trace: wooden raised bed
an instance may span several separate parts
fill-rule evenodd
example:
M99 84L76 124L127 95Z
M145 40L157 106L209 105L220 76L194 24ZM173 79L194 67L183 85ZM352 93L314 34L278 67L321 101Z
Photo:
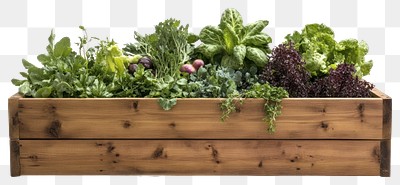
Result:
M156 99L136 98L72 99L39 99L23 98L18 94L9 98L9 113L11 160L11 176L31 175L167 175L348 175L390 176L391 106L391 98L375 89L375 98L288 98L283 100L283 110L277 121L277 130L275 134L266 134L266 126L261 120L264 115L262 99L246 99L241 107L225 122L220 122L221 113L220 108L221 99L179 99L177 104L171 111L165 111L160 108Z

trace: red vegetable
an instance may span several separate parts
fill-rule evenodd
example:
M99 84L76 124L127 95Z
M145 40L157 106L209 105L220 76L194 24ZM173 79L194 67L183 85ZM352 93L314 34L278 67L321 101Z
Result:
M193 67L197 70L201 67L204 66L204 61L200 59L196 59L193 63Z
M196 72L196 71L195 67L191 64L184 64L180 69L181 72L186 72L190 74Z

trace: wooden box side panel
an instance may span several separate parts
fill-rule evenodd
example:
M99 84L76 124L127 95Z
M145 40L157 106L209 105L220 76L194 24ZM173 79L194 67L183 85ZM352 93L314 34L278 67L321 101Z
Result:
M63 141L51 140L22 140L21 145L21 174L26 175L122 175L250 175L371 175L380 175L380 141L312 140L115 140L67 140Z
M263 108L264 100L258 99L246 99L243 105L224 122L220 121L221 112L220 107L221 99L180 99L175 107L169 111L165 111L160 108L156 99L21 99L19 111L20 131L20 138L111 138L137 138L141 139L160 138L169 139L173 138L200 139L381 139L383 114L382 109L382 99L376 98L359 98L355 99L337 98L322 99L314 98L291 98L283 100L282 114L277 118L277 132L273 134L266 134L267 125L262 121L264 115Z

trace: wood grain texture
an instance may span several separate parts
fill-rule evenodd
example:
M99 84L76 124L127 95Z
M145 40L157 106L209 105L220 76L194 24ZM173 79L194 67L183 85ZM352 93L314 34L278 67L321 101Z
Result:
M380 141L318 140L96 140L21 140L21 175L112 175L116 174L121 175L328 175L332 176L339 175L380 175Z
M20 148L19 141L13 140L11 140L10 143L10 168L11 176L13 177L22 175L21 174L20 157Z
M19 128L20 124L19 115L19 99L22 97L18 94L15 94L8 99L8 104L9 130L9 135L10 139L18 139L19 137Z
M382 130L383 132L382 134L384 139L391 139L392 117L392 101L391 97L387 95L378 89L376 88L375 87L372 91L375 97L381 98L383 101L383 126Z
M380 152L380 167L381 171L380 172L380 176L385 177L390 177L391 171L391 141L390 139L388 140L383 140L381 141Z
M20 138L165 138L196 139L333 139L337 138L344 139L382 139L383 104L381 98L292 98L284 99L282 113L277 120L277 132L273 134L266 134L267 125L262 121L264 114L263 109L264 99L246 99L243 105L224 122L220 121L221 112L220 107L221 99L179 99L177 104L171 111L165 111L161 109L156 99L139 98L115 99L32 99L24 98L19 100L21 106L19 107L20 133Z

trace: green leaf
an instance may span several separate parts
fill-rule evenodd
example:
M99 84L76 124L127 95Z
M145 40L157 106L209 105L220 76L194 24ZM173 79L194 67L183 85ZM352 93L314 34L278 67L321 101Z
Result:
M52 28L50 36L48 38L49 44L46 48L46 49L50 55L51 54L53 53L54 42L55 36L54 31Z
M14 84L13 85L17 86L21 86L25 81L26 83L26 80L23 80L13 79L10 81Z
M37 68L37 67L33 65L33 64L29 62L25 59L22 59L23 67L24 65L25 69L36 68Z
M308 37L314 37L316 35L323 34L327 34L333 36L334 36L334 33L332 29L323 24L319 24L315 23L316 24L310 24L306 25L304 29L302 30L303 34L307 36Z
M120 75L120 76L124 74L126 70L125 64L124 63L124 59L121 57L114 57L113 60L114 60L114 64L115 64L118 75Z
M252 61L259 67L264 67L268 60L267 56L261 49L252 47L247 47L246 56L246 57Z
M31 84L27 81L25 81L19 88L19 92L24 95L32 95L30 94L31 92Z
M35 94L34 97L37 98L46 98L50 96L52 92L52 88L50 87L43 87L39 89L38 89Z
M64 92L68 93L69 94L70 94L72 89L71 85L67 83L64 81L59 83L55 86L55 87L57 94L58 97L61 98L64 96Z
M204 55L208 58L210 58L215 57L213 56L219 53L223 52L224 48L222 46L218 45L204 44L200 44L197 49Z
M182 78L178 80L177 83L179 85L183 86L187 85L187 80L188 79Z
M188 43L191 44L197 42L199 40L199 36L195 34L191 33L189 33L187 40Z
M223 36L225 44L225 49L228 54L233 54L233 50L235 46L239 44L239 40L238 36L230 25L227 25L223 30Z
M370 60L361 65L361 72L363 76L371 74L370 73L371 69L373 66L373 62L374 61ZM359 74L358 76L361 78Z
M69 55L70 54L72 50L70 40L68 37L65 37L60 40L60 41L55 44L54 49L54 56L57 58L61 57L65 57Z
M20 75L25 78L28 78L29 74L28 76L28 73L24 72L20 72Z
M234 69L238 69L243 65L243 61L239 61L236 57L229 55L224 55L221 61L221 66Z
M267 45L272 42L272 41L271 37L265 34L257 34L259 35L255 35L247 37L242 41L244 43L242 44L257 46L263 46Z
M202 43L203 42L205 44L217 45L224 46L224 36L222 30L219 29L219 28L212 26L205 26L201 31L199 37Z
M233 32L238 35L242 31L243 27L243 21L242 17L238 11L236 9L232 8L227 8L223 13L221 17L220 24L220 26L223 30L227 28L227 27L231 27Z
M233 55L236 59L236 62L240 62L239 63L238 65L241 67L239 68L243 67L244 64L243 61L246 55L246 46L242 45L238 45L234 47L233 51Z
M248 37L254 36L257 35L262 32L264 28L268 25L269 22L266 20L259 20L244 27L245 32L245 36L242 38L245 39Z
M48 56L44 54L41 54L37 56L38 61L42 63L43 65L47 64L51 62L51 58Z
M170 98L172 99L166 98L160 98L159 101L160 106L165 110L168 110L173 109L171 108L177 104L177 99L175 98Z

